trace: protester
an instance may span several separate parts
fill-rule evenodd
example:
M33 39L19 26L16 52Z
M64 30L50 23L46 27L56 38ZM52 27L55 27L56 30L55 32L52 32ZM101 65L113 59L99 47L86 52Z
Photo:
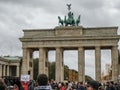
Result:
M89 82L88 82L87 86L87 90L98 90L99 84L97 81L91 81Z
M109 90L115 90L114 83L112 80L109 84Z
M28 86L28 90L34 90L34 84L32 80L31 79Z
M66 90L72 90L72 84L66 82L65 89Z
M19 88L17 84L14 84L13 89L14 90L19 90Z
M83 86L83 82L78 82L77 85L77 89L75 90L85 90L85 87Z
M65 86L63 81L61 84L60 90L65 90Z
M48 79L47 75L43 74L39 74L41 75L38 75L38 80L37 78L38 86L33 89L35 90L52 90L51 86L49 85L48 84Z
M22 86L20 81L18 80L17 79L14 83L13 88L13 90L24 90L24 88Z

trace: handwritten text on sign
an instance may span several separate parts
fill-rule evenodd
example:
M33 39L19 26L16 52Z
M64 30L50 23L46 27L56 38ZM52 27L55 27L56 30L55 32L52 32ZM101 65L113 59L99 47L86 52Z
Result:
M21 81L30 81L30 75L21 75Z

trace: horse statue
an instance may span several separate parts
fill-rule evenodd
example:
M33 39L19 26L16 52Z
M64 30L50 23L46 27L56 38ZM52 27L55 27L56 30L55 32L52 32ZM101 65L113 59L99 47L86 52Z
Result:
M77 20L76 21L76 25L78 26L80 22L80 15L79 15Z
M68 15L68 19L66 19L66 15L64 19L65 26L71 25L74 26L75 24L75 22L74 17L72 12L69 12Z
M63 27L64 22L60 17L59 15L58 17L59 22Z
M66 15L64 18L64 22L65 26L69 25L67 23Z

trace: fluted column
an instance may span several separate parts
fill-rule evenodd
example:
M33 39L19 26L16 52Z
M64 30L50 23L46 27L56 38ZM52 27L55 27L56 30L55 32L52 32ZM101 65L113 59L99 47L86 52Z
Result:
M55 69L56 67L55 74L55 78L57 82L60 82L64 80L64 69L63 56L63 49L61 48L56 48L56 64Z
M16 66L17 68L16 76L19 77L20 71L19 72L20 68L19 70L19 65Z
M39 48L39 66L38 64L39 68L38 66L39 70L39 74L46 74L46 70L44 69L46 69L45 62L46 61L45 58L45 49L43 48Z
M7 65L7 76L9 76L9 65Z
M112 58L112 80L116 82L118 78L118 46L113 46L111 50L112 50L111 52L112 56L111 54Z
M6 65L3 65L3 76L7 75L6 74Z
M84 48L83 47L79 47L78 50L78 81L83 81L84 83L85 79L85 61Z
M118 50L118 68L119 72L118 70L119 73L118 74L120 78L120 50Z
M95 47L95 69L96 81L102 82L101 81L101 51L100 47Z
M2 64L0 64L0 79L2 76Z
M27 57L28 53L27 55L28 51L27 48L23 48L23 57L21 70L21 74L28 74L29 67L29 63L27 59L28 59L28 55Z

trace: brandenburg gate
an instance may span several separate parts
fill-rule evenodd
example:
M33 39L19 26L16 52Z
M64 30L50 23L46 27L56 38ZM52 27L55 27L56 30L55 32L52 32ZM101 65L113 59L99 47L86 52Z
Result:
M78 50L78 81L85 81L85 50L91 50L89 49L95 50L95 78L97 81L101 81L101 49L109 49L111 50L111 54L112 74L112 80L117 82L118 76L120 73L120 65L118 62L118 55L119 57L118 50L118 42L120 38L120 35L117 35L117 31L118 27L98 27L86 28L82 26L79 26L80 20L80 14L76 20L74 18L74 14L73 14L70 9L71 4L67 4L69 12L68 13L68 18L64 17L64 20L61 19L59 15L58 17L60 26L58 26L53 29L48 29L28 30L23 30L24 34L25 35L21 38L20 39L22 43L23 53L23 57L21 74L28 74L29 71L31 79L33 79L33 52L37 50L38 52L39 50L39 62L38 64L39 74L41 74L43 73L48 75L48 64L47 66L48 60L48 51L51 50L55 50L56 52L56 56L55 77L56 81L63 81L64 79L64 65L63 54L64 50Z
M32 79L33 77L33 64L32 55L34 51L38 50L39 52L39 74L44 73L48 75L48 68L47 64L48 60L48 51L51 50L56 50L56 73L55 75L56 81L63 81L64 79L64 65L63 54L64 50L78 50L78 81L84 81L85 79L85 50L90 49L94 49L95 51L95 69L96 79L97 81L101 81L101 49L109 49L111 50L111 54L112 72L112 80L117 81L118 76L120 72L119 68L118 59L118 42L120 38L120 35L117 35L117 31L118 27L99 27L85 28L81 26L65 26L67 27L62 26L58 26L53 29L48 29L30 30L23 30L24 34L25 35L21 38L20 39L22 43L23 53L22 69L21 72L23 74L28 74L28 71L30 71L30 75Z

